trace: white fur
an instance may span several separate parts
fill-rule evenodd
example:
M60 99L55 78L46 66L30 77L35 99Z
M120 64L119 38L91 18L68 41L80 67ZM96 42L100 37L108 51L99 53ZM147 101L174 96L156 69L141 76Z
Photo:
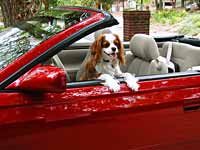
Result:
M105 81L103 84L103 85L108 86L111 91L116 92L120 90L120 86L118 80L115 80L111 75L107 74L102 74L97 78Z
M96 70L101 73L104 73L98 78L106 81L104 82L106 83L102 83L106 86L108 86L111 91L118 92L120 89L119 81L114 78L117 77L123 77L124 79L124 80L129 88L135 91L138 91L139 87L138 80L135 76L129 73L122 73L118 64L115 68L111 68L110 65L112 64L108 63L107 62L107 66L104 62L102 66L102 64L99 64L96 66Z
M127 86L133 90L138 91L139 87L139 84L137 83L138 81L137 77L136 79L135 76L129 73L123 73L122 76L123 76L125 81L127 84Z
M116 49L115 53L118 53L119 51L117 48L118 47L114 44L115 36L112 34L104 34L105 36L105 38L110 44L108 48L103 48L103 52L104 51L108 54L112 54L113 53L112 48L112 47L115 48L116 48Z
M116 52L116 55L119 51L114 43L115 38L116 37L111 34L105 34L105 37L108 42L109 40L110 45L106 48L102 48L102 58L100 62L100 63L97 64L95 68L98 73L102 73L98 79L105 80L105 81L104 85L109 87L109 89L115 92L119 91L120 89L120 85L119 81L114 78L117 77L123 77L124 79L124 80L129 88L135 91L138 91L139 87L138 80L135 76L129 73L122 73L120 68L119 65L119 59L118 61L117 57L115 58L107 54L111 54L115 52L112 51L112 47L115 47L116 49L115 54ZM106 51L106 54L105 53ZM108 61L105 61L106 60Z

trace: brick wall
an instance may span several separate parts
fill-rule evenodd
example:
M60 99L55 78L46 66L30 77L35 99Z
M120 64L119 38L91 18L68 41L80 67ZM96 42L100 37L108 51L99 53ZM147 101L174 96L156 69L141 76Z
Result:
M150 11L138 11L134 10L136 11L123 11L124 27L124 41L129 41L134 34L140 33L149 34L150 18Z

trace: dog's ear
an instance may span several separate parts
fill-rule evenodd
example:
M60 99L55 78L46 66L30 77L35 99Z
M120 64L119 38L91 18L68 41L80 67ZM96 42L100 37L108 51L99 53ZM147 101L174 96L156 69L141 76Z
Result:
M93 59L94 65L98 64L96 63L99 62L102 54L102 44L105 38L106 37L102 34L98 36L91 46L90 50L91 48L91 55Z
M123 43L121 41L118 35L114 34L114 35L116 38L114 42L116 46L117 46L119 51L118 56L118 58L121 64L125 64L125 55Z
M94 75L95 77L99 75L97 73L96 75L96 71L95 67L98 62L99 62L101 57L102 43L105 38L103 35L99 35L101 36L98 36L91 46L90 48L91 52L91 54L87 61L85 65L85 71L81 76L80 80L86 80L94 78Z

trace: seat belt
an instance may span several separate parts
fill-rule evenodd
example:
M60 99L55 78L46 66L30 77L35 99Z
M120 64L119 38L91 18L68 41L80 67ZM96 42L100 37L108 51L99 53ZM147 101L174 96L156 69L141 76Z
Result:
M170 62L172 51L172 42L169 42L167 53L167 54L166 58L168 62Z
M174 71L175 73L175 67L174 63L169 60L171 60L172 50L172 42L169 42L168 49L167 50L167 54L166 58L161 56L160 56L156 59L161 62L166 64L168 68L168 70L171 69L173 73Z
M172 69L173 72L175 72L175 67L174 63L171 62L170 59L171 61L172 49L172 42L169 42L167 53L166 59L168 67L168 68Z

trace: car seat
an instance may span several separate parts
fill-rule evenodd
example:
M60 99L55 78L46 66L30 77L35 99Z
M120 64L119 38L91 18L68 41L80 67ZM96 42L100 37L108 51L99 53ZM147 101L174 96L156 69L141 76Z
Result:
M174 42L166 42L165 44L164 42L162 49L160 50L160 54L164 57L166 57L167 53L167 49L170 43L172 43L172 53L171 58L172 62L173 62L179 66L179 70L182 71L186 71L190 68L194 67L195 66L200 66L200 57L199 59L200 53L200 47L193 46L189 44Z
M168 73L168 65L159 58L161 57L159 52L158 47L154 39L154 38L149 35L141 34L137 34L133 36L130 42L130 49L132 53L133 54L126 55L126 58L127 62L126 66L122 66L122 70L125 72L128 72L136 75L137 76L146 75L157 74L161 74Z

